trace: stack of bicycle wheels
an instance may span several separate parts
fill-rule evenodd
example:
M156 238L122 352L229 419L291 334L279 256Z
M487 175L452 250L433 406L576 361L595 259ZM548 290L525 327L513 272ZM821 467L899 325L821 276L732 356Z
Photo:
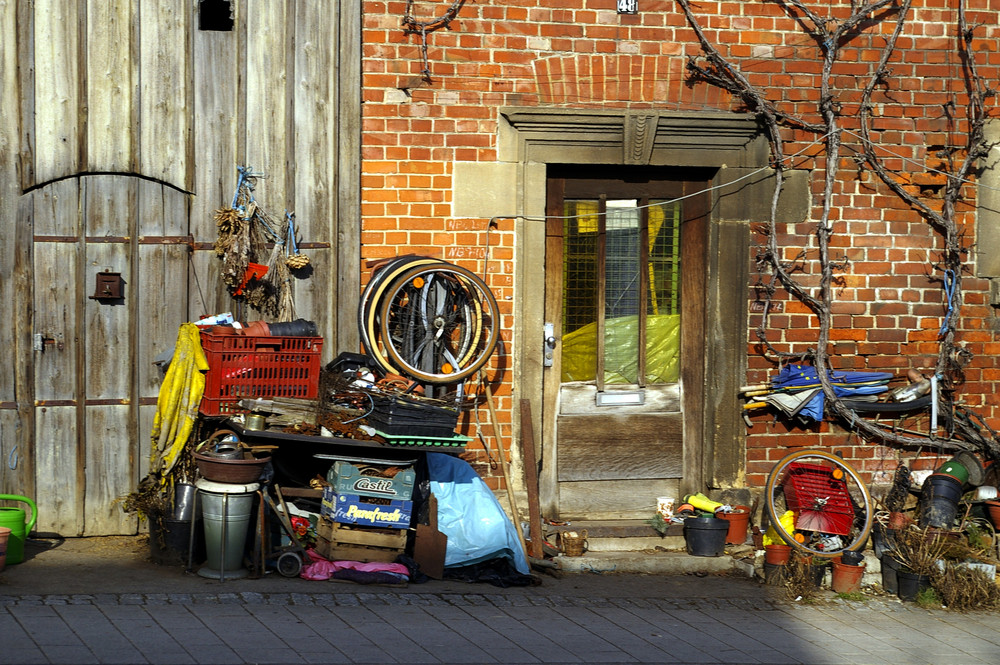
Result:
M493 294L483 281L469 270L441 260L422 256L402 256L387 261L375 270L360 299L358 318L360 336L366 354L374 359L386 372L405 376L422 383L441 385L462 382L488 363L499 337L499 311Z

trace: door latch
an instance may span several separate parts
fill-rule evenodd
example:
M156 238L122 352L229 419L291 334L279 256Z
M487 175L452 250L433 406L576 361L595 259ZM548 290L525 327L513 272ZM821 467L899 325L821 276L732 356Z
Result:
M33 350L39 352L44 352L47 345L54 345L57 349L62 350L64 346L61 333L55 338L49 337L42 333L33 333Z
M557 339L554 335L554 325L548 322L544 324L544 332L543 367L550 367L553 365L554 353Z

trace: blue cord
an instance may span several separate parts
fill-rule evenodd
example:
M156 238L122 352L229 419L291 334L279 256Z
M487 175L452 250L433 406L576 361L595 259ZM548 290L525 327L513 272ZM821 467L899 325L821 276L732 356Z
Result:
M953 309L953 302L955 282L955 274L953 270L949 269L944 271L943 285L948 304L944 319L938 333L939 337L945 335Z

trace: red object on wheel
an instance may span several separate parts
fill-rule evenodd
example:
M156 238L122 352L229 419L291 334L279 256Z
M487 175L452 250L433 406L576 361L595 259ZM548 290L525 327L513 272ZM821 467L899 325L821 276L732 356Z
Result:
M832 468L823 465L799 462L789 464L784 484L786 506L797 514L795 528L804 531L817 531L824 534L849 535L854 518L854 508L844 477L836 478Z

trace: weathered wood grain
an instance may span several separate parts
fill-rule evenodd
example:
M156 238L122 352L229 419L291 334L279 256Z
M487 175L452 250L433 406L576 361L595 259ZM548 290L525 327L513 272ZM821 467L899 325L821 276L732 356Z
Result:
M559 455L557 462L559 481L676 478L683 476L683 419L680 414L611 415L602 413L598 415L565 417L558 417Z
M77 280L71 278L80 259L81 243L41 242L34 245L34 291L35 301L34 332L43 336L43 350L33 352L35 381L35 399L45 401L78 399L76 379L79 367L77 340L82 328L78 303Z
M188 37L192 18L191 3L184 0L159 0L154 3L141 3L142 19L136 23L138 32L138 68L141 75L141 87L136 107L138 140L138 172L185 190L190 190L188 167L192 154L190 143L192 139L191 125L196 121L189 110L189 85L193 64L189 56Z
M36 529L40 532L55 533L65 536L78 536L83 534L83 520L84 512L83 491L77 471L82 462L78 454L77 406L52 406L35 409L36 442L33 452L35 463L35 498L40 507Z
M131 171L133 166L133 137L136 130L132 117L137 85L133 68L133 47L132 30L135 6L131 3L110 3L103 0L88 0L86 4L88 32L82 43L85 47L86 78L85 82L87 170L94 172Z
M134 469L137 461L130 453L129 441L125 440L131 410L128 405L118 406L95 406L86 408L86 459L82 460L88 469L101 469L100 473L86 473L84 524L83 533L87 535L102 535L135 533L137 525L137 516L123 513L120 500L135 487Z
M652 481L636 480L573 482L559 483L560 517L567 520L582 520L649 519L656 513L656 497L661 496L679 496L680 489L678 481L674 479Z
M35 143L33 151L35 182L44 182L81 171L81 129L84 119L81 107L81 76L78 66L86 60L80 54L81 43L78 3L68 3L61 0L36 0L35 7L33 64L34 68L34 91L24 91L33 96Z
M291 101L288 80L289 72L286 57L290 48L286 27L288 23L288 7L285 3L266 0L249 0L246 4L247 35L267 35L267 39L248 39L246 59L246 123L241 129L246 135L246 164L267 175L258 182L257 196L263 207L276 217L282 217L290 202L286 179L287 169L293 168L294 162L289 152L289 143L295 131L287 123L291 117L288 107Z

